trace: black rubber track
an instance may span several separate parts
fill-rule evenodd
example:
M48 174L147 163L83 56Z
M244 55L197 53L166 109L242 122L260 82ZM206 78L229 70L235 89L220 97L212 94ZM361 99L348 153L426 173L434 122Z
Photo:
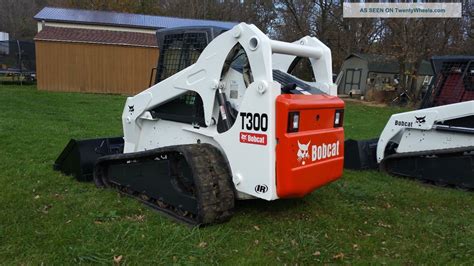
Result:
M119 192L135 198L154 209L175 219L194 226L199 226L225 222L231 218L235 202L233 184L231 180L231 174L227 163L218 149L209 144L193 144L189 145L183 145L171 146L139 152L105 156L98 159L94 169L94 182L99 187L108 187L117 189ZM192 214L181 210L179 206L173 206L168 203L152 197L129 186L123 186L114 182L109 182L108 167L112 165L120 165L126 167L138 167L130 162L136 163L147 160L162 160L156 158L168 158L165 156L178 153L185 160L191 171L193 184L192 192L193 196L197 202L197 213ZM138 170L134 168L133 171Z
M421 181L425 181L442 186L453 186L458 188L474 190L474 146L460 148L437 150L431 150L419 152L401 153L397 153L386 156L380 163L380 170L393 175L417 179Z

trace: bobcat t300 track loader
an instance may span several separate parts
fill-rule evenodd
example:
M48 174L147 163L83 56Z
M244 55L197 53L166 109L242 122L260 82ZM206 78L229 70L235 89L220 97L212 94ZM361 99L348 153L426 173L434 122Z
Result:
M343 168L344 141L343 120L344 103L336 96L336 87L332 81L331 58L330 50L316 38L305 37L294 43L289 43L271 40L255 26L242 23L223 33L215 29L192 28L173 30L158 35L161 52L157 72L159 82L138 94L127 99L122 116L124 138L109 138L70 142L56 162L57 169L83 180L93 179L98 186L114 188L143 202L148 205L177 219L193 224L207 224L224 221L230 217L236 199L260 198L267 200L303 196L341 176ZM212 39L208 45L201 45Z

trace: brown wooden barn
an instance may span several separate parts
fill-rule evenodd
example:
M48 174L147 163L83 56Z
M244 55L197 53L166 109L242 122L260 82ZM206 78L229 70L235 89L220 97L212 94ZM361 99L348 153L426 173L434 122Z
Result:
M125 94L130 95L135 94L149 87L151 72L156 65L159 54L155 32L159 29L174 27L197 26L215 26L225 28L232 28L237 23L203 20L199 20L110 12L45 7L34 17L38 22L38 32L35 37L36 53L37 86L39 90Z

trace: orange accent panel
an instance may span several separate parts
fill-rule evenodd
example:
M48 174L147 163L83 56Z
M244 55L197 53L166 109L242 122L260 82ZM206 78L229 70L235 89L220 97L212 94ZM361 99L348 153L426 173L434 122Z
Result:
M344 158L344 131L342 127L334 128L334 114L337 109L344 109L344 102L337 97L324 95L297 95L285 94L277 97L276 104L276 135L277 139L276 154L276 175L277 195L281 198L301 197L328 183L337 179L342 175ZM288 121L288 112L300 111L299 132L287 133Z

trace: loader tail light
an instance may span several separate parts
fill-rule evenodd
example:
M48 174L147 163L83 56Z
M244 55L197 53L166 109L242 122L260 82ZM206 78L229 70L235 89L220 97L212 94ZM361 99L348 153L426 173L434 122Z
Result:
M335 111L334 122L334 126L335 128L344 126L343 125L344 111L344 109L339 109Z
M298 112L289 112L288 121L288 128L287 132L298 132L299 128L299 121L300 113Z

